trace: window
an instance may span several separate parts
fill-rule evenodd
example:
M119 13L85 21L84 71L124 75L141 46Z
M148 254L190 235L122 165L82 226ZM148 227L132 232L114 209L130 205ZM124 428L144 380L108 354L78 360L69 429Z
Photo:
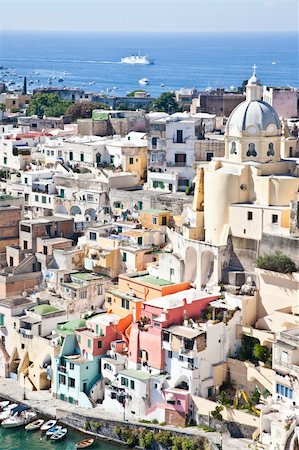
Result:
M153 181L153 188L157 188L159 185L158 181Z
M21 231L23 231L29 233L31 232L31 230L30 226L22 225L21 226Z
M7 158L5 155L3 159L4 160L4 164L7 165Z
M87 298L87 290L86 288L81 290L80 291L80 299L84 299Z
M121 385L124 386L128 387L128 379L124 377L121 377Z
M122 303L120 304L122 304L122 308L129 310L129 300L126 299L122 299Z
M116 208L123 208L123 206L121 202L116 202L118 201L114 202L114 205L112 205Z
M151 156L151 162L157 162L158 160L158 155L156 153L152 153Z
M112 304L112 298L111 297L107 297L107 302L110 304Z
M29 201L29 194L27 193L25 193L25 198L24 196L25 202L27 202Z
M138 245L142 245L143 241L143 238L142 237L138 237L137 240Z
M4 325L5 323L5 318L4 314L0 314L0 326L2 326L2 327L6 325Z
M169 332L163 331L162 332L162 340L168 342L169 342L170 338L170 336Z
M179 154L175 154L175 165L177 165L182 166L186 164L186 154L181 154L177 153Z
M118 226L117 229L118 233L122 233L123 229L121 226Z
M28 241L24 240L23 242L23 246L24 250L28 249Z
M80 156L80 161L83 162L84 162L84 153L81 153Z
M276 214L272 214L272 223L275 224L273 223L277 224L278 222L278 215Z
M135 388L135 381L134 380L130 380L130 387L133 391Z
M73 159L73 153L71 150L69 153L69 160L72 161Z
M142 201L138 201L137 204L138 209L141 210L143 209L143 202Z
M206 161L211 161L214 155L214 153L212 152L207 152L206 155Z
M179 361L183 361L184 359L182 355L179 355Z
M237 143L233 141L231 144L231 146L230 153L233 154L237 154L236 144Z
M39 200L39 196L35 194L35 201L38 202Z
M42 203L46 203L46 197L44 196L42 196Z
M179 400L178 399L176 403L178 404L176 405L181 405L181 401Z
M47 246L43 246L43 254L47 256L48 254L48 247Z
M104 365L104 369L111 371L112 371L112 368L110 364L106 363Z
M157 137L152 137L152 147L155 148L157 147L157 143L158 139Z
M250 143L248 146L248 150L246 154L247 157L253 156L254 157L258 156L257 155L257 153L255 149L255 145L254 143Z
M66 383L66 376L64 375L59 374L59 384L65 385Z
M166 216L162 216L161 220L162 218L162 225L166 225L167 223L167 221Z
M100 340L98 340L98 349L101 349L102 347L102 341Z
M24 179L24 182L27 186L28 182L28 178L26 176Z
M90 232L89 236L90 240L94 240L95 241L97 237L96 233L94 232Z
M70 363L70 368L69 366L70 370L72 370L74 369L74 363Z
M64 189L60 189L60 197L63 198L65 197L65 190Z
M183 143L183 130L177 130L176 137L176 142L179 143Z
M91 348L91 341L92 340L88 339L88 348Z
M253 220L253 212L252 211L248 211L247 214L247 220L249 221Z
M168 351L168 358L172 358L172 351Z
M157 224L157 217L153 217L153 224Z
M125 252L123 252L122 257L122 261L125 262L127 261L127 253Z
M97 293L98 295L102 295L103 291L103 286L102 285L98 285L97 288Z
M72 388L75 388L75 380L74 378L70 378L69 376L68 382L68 386Z
M267 154L267 156L274 156L275 154L274 148L274 144L273 143L269 143Z
M292 389L281 384L276 383L276 393L288 398L291 399L293 398L293 389Z
M135 158L131 157L129 159L129 164L132 165L133 165L134 161L134 159Z
M93 200L93 195L89 194L87 194L87 201L92 202Z

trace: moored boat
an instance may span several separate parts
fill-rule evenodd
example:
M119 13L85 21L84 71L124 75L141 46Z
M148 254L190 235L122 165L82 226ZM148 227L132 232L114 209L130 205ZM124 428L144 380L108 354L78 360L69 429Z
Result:
M95 439L93 438L87 438L89 439L85 439L76 443L76 448L79 449L84 449L90 447L95 441Z
M12 413L12 410L18 406L18 404L17 403L13 403L9 405L1 412L0 413L0 423L4 420L8 418L9 418Z
M8 401L1 401L0 403L0 407L1 411L8 407L8 406L10 402Z
M52 419L48 421L43 424L40 429L42 431L47 431L54 427L56 425L57 421L57 420Z
M46 436L50 437L54 434L62 429L62 426L58 425L55 426L51 428L47 431L46 432Z
M50 439L53 441L59 441L65 438L66 435L68 431L67 428L62 428L55 433L50 436Z
M44 421L43 419L39 419L32 422L25 426L25 430L28 431L34 431L40 429L41 425L43 425Z
M37 414L33 411L24 411L20 413L19 412L12 416L2 422L2 426L5 428L13 428L20 427L24 425L26 425L34 420L37 416Z

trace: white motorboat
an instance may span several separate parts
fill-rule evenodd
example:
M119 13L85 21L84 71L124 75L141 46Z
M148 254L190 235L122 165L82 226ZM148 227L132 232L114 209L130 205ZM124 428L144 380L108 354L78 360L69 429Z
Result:
M20 413L15 413L18 415L13 415L2 422L2 426L5 428L14 428L26 425L36 419L37 415L34 411L24 411Z
M10 402L8 401L2 401L1 400L0 405L1 410L5 409L7 406L8 408L8 406Z
M142 85L146 85L150 82L149 81L147 78L143 78L139 80L139 84Z
M11 414L13 409L17 407L19 405L16 403L11 403L13 404L9 404L1 413L0 411L0 422L10 417Z
M121 58L121 63L128 64L139 64L148 65L153 64L153 60L151 59L146 55L132 55L130 56L129 56Z
M57 421L57 420L52 419L48 421L41 426L40 430L43 431L47 431L54 427L56 425Z

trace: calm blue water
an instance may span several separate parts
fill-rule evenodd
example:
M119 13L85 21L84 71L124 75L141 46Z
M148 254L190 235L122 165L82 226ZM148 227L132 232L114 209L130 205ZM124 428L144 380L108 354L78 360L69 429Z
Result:
M49 440L40 431L34 432L26 432L23 428L5 429L0 426L0 449L3 450L75 450L75 443L83 439L84 435L69 430L68 436L63 441L54 443L54 444ZM125 448L106 442L97 440L90 448L93 450L121 450Z
M116 86L118 90L113 93L124 94L140 87L137 81L145 76L150 82L146 90L155 96L166 90L171 90L183 87L196 87L201 88L238 86L251 75L254 62L258 67L258 74L262 82L269 85L286 85L299 86L298 63L298 33L231 33L164 34L56 33L0 32L0 65L15 69L16 77L25 75L33 80L39 79L42 85L48 84L49 77L55 76L64 78L63 84L53 79L53 85L61 85L81 87L87 90L104 92ZM130 66L119 63L121 58L138 52L149 55L156 61L153 66ZM12 78L9 74L6 79ZM93 80L95 84L89 85Z

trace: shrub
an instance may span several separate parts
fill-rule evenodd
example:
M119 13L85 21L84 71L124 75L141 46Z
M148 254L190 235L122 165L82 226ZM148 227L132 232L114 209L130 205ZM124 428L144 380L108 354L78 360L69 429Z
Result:
M168 431L163 431L165 430L161 431L156 435L156 442L160 444L161 444L162 447L168 447L171 445L172 441L172 436L170 432Z
M254 345L252 355L253 353L253 357L257 359L259 361L266 362L269 358L270 354L270 350L266 347L261 345L261 344L258 343Z
M265 254L258 257L256 261L256 264L258 268L264 269L286 274L294 272L297 270L296 265L293 260L286 255L281 252L277 251L272 254Z
M154 441L154 433L151 431L146 431L144 430L141 435L139 441L141 447L146 449L147 448L151 448Z
M138 434L136 431L132 430L128 427L127 427L122 430L121 435L123 439L127 444L129 447L133 447L137 445L139 443Z
M211 415L216 419L220 421L224 420L223 419L221 412L223 410L223 406L216 406L214 411L211 412Z
M116 435L119 437L121 437L122 432L121 434L121 428L119 426L115 426L114 429L115 436Z

